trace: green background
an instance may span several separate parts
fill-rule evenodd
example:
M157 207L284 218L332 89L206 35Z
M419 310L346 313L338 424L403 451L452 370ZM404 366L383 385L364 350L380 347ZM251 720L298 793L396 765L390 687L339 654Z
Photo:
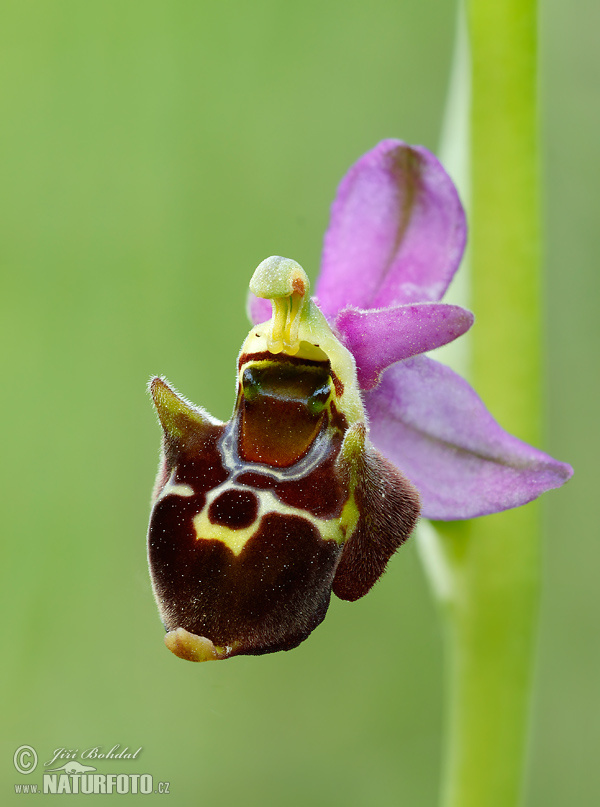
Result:
M296 258L314 279L334 188L352 162L386 136L437 148L452 52L454 6L434 0L351 2L198 2L143 0L7 0L0 11L0 340L2 347L2 525L1 560L3 620L1 801L8 802L14 783L41 782L41 771L22 777L12 768L12 752L24 742L37 748L42 765L56 747L144 746L137 762L98 763L99 772L148 773L171 784L169 803L227 805L435 805L439 779L442 715L442 643L438 622L414 544L407 546L372 593L354 605L333 600L327 620L294 652L202 665L184 663L167 652L146 574L145 541L149 497L157 461L159 430L144 387L151 374L163 373L188 397L226 419L233 405L235 357L248 326L243 312L247 283L255 266L270 253ZM600 62L596 51L600 9L594 0L544 2L541 23L545 190L546 449L576 466L575 480L545 498L544 584L527 795L530 807L597 804L600 799L597 752L600 745L597 571L599 567L597 496L599 295L598 156Z

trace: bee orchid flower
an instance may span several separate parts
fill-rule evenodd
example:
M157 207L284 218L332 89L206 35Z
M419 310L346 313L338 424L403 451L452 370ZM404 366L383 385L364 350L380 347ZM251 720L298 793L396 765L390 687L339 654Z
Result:
M169 649L182 658L199 661L291 649L305 639L324 618L332 592L343 599L356 600L371 589L394 552L410 536L419 515L442 520L465 519L518 506L565 482L572 469L512 436L497 424L475 392L458 374L424 354L459 337L474 323L471 312L440 302L460 262L466 239L465 216L454 185L436 158L425 149L387 139L361 158L343 179L332 209L314 301L310 296L308 276L294 260L271 256L256 269L250 284L249 313L254 325L240 351L237 368L238 390L232 420L222 424L184 399L162 378L153 378L150 387L164 435L148 537L151 578Z
M369 417L371 441L415 484L421 496L423 517L441 520L465 519L517 507L564 483L572 473L571 468L510 435L497 424L471 386L448 367L422 354L461 336L473 323L473 315L459 307L440 303L461 261L466 241L466 219L456 189L438 160L426 148L410 146L395 140L385 140L361 158L347 173L338 189L324 243L321 270L316 287L316 299L327 319L356 359L358 380ZM253 321L265 319L264 301L250 298L249 309Z

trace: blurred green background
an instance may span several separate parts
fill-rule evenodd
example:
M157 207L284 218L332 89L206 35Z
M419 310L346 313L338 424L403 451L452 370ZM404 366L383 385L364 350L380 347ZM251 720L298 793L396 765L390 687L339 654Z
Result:
M14 783L42 780L15 774L11 755L24 742L37 748L42 765L56 747L144 746L138 762L115 762L109 772L147 772L171 783L170 803L226 805L436 805L441 753L442 655L440 628L413 543L405 548L372 594L354 605L333 600L328 617L307 642L292 652L199 666L182 662L165 650L146 570L145 534L160 435L144 386L151 374L164 373L185 395L226 419L233 404L235 357L247 329L244 306L247 282L255 266L270 253L296 258L314 278L335 186L351 163L385 136L437 148L452 51L454 4L422 0L286 4L276 0L214 3L156 0L5 0L0 11L0 317L3 383L1 589L4 619L1 801L9 804ZM546 449L576 466L576 477L566 488L546 496L545 574L527 797L529 807L600 802L597 750L600 746L597 570L600 566L593 459L600 447L597 421L599 318L598 152L600 61L596 44L600 8L594 0L544 2L541 22L546 228Z

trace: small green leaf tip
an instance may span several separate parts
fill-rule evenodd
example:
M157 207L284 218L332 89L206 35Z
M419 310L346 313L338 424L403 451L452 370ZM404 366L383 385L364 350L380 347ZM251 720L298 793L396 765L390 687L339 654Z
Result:
M190 425L200 420L195 408L175 393L165 380L159 377L154 377L149 384L149 390L152 396L160 422L165 433L172 438L181 440L190 429Z

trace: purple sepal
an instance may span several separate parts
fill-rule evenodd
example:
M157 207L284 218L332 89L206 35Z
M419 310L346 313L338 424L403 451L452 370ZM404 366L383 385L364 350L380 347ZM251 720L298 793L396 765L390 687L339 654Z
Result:
M459 376L445 366L422 355L397 364L382 375L380 385L364 396L371 423L370 439L418 488L422 501L422 515L430 519L447 520L463 519L489 514L525 504L548 490L562 485L572 474L572 468L523 442L503 430L490 414L474 390Z
M416 303L377 310L360 310L348 308L340 312L335 324L346 346L354 355L357 365L357 374L360 387L365 390L373 388L378 382L381 374L386 368L394 363L447 344L463 334L470 328L474 320L472 313L458 306L436 303Z
M428 150L419 146L411 147L398 140L385 140L357 161L342 180L332 207L329 227L325 236L321 270L316 291L325 315L332 319L339 310L350 306L361 308L378 308L413 302L436 301L441 299L461 260L466 238L465 215L455 187L439 162Z

